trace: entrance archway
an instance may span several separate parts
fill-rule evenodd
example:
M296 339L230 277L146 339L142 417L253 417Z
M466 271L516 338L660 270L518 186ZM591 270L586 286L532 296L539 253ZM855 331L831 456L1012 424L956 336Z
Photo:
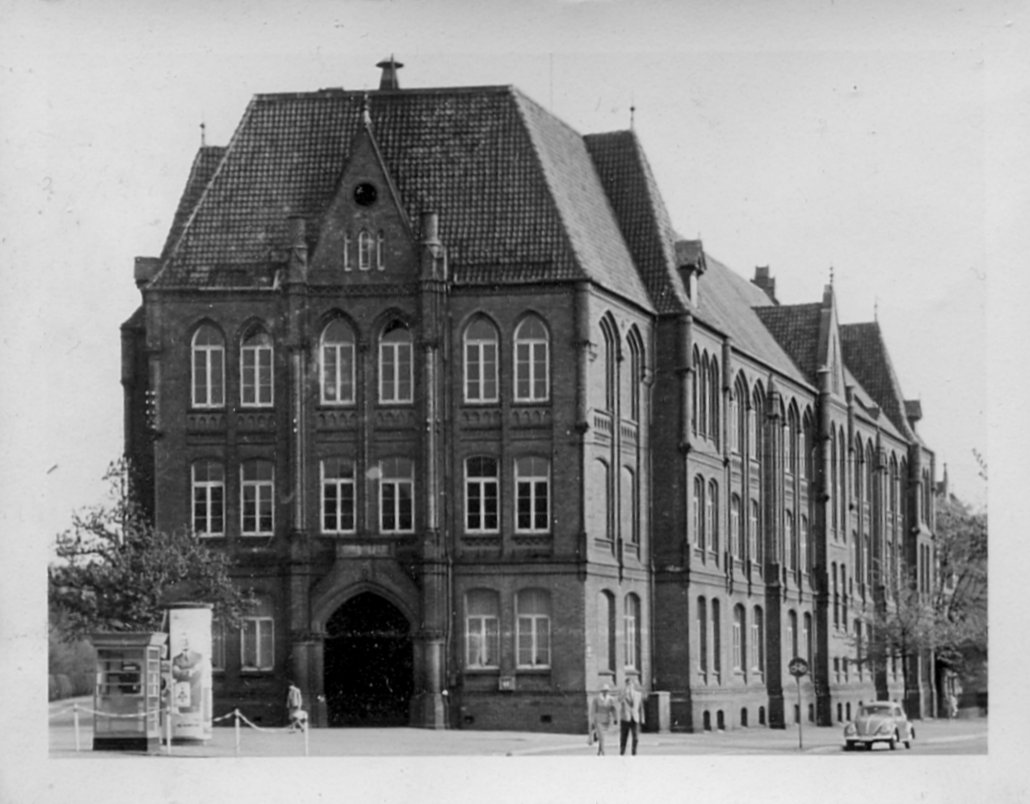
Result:
M324 687L329 726L403 726L409 724L409 706L413 691L413 649L409 622L400 610L382 597L370 592L363 592L350 599L336 610L327 622L324 646Z

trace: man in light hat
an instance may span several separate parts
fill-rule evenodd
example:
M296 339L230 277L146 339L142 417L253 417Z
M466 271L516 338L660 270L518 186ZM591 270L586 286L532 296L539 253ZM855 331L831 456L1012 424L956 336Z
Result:
M591 743L596 739L597 745L597 755L605 755L605 740L607 729L617 720L618 712L616 700L610 693L610 687L608 683L604 683L598 695L593 698L590 705L589 718L590 739Z

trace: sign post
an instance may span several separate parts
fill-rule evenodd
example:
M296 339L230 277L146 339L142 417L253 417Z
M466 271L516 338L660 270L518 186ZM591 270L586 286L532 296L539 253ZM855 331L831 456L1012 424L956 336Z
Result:
M793 657L788 664L788 670L791 675L795 677L797 686L798 702L798 733L799 751L803 749L802 740L802 729L803 711L800 687L800 679L809 672L809 666L807 661L800 657Z

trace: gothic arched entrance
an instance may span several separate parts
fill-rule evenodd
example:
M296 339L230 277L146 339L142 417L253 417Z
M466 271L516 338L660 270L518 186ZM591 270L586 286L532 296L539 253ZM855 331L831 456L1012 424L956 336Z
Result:
M348 600L336 610L327 622L324 646L324 688L329 726L402 726L409 724L409 706L413 691L413 647L409 622L403 613L383 597L370 592L363 592Z

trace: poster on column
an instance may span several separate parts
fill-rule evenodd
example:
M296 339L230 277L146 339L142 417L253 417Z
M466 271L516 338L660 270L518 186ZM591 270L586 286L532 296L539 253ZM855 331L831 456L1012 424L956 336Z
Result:
M171 678L169 682L170 697L169 706L172 716L172 741L209 740L212 736L212 684L211 661L212 639L212 609L202 604L192 604L169 608L169 634Z

